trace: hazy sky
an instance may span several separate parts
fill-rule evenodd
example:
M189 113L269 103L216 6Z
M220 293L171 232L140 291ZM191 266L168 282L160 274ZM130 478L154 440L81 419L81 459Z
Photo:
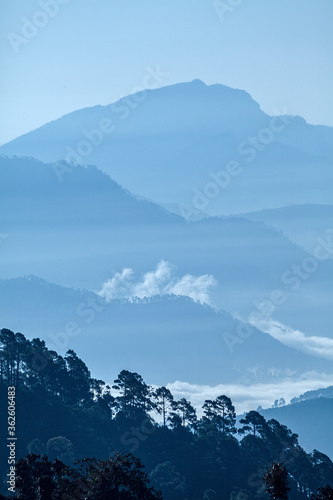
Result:
M275 108L303 116L309 123L333 125L333 98L332 41L333 0L169 0L1 0L0 10L1 56L2 75L1 80L0 110L1 114L0 143L6 142L45 123L79 108L112 102L141 85L149 67L154 68L159 64L161 71L169 73L161 85L201 78L206 84L219 83L247 90L268 114Z

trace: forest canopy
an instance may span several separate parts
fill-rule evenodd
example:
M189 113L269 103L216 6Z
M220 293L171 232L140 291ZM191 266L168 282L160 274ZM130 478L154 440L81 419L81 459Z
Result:
M73 350L68 350L64 357L46 347L45 342L39 339L28 340L24 335L3 328L0 332L0 375L1 405L1 440L6 441L7 397L8 387L16 387L17 453L17 495L24 486L32 491L50 488L48 496L31 496L31 498L61 498L59 490L70 491L81 481L82 497L72 496L66 498L160 498L160 490L165 500L181 500L269 498L270 492L276 492L268 478L274 464L280 464L288 486L285 491L290 499L305 499L315 494L321 495L330 493L333 483L333 464L329 457L317 450L307 454L300 446L297 435L274 419L267 420L256 411L250 411L241 418L237 429L235 409L230 396L221 394L215 400L205 400L200 419L191 403L184 398L177 400L167 387L152 388L138 373L122 370L111 385L91 377L89 369ZM7 456L1 455L2 493L6 495ZM97 487L93 480L97 471L104 471ZM126 490L129 496L120 496ZM27 481L25 475L35 479Z

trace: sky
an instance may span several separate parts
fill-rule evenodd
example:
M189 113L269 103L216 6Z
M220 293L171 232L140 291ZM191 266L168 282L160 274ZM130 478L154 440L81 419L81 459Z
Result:
M46 123L77 109L98 104L106 105L132 92L141 85L148 68L158 68L169 76L163 78L162 86L199 78L207 84L219 83L248 91L266 113L273 114L277 108L285 113L302 115L309 123L333 126L333 87L332 40L333 2L329 0L67 0L2 0L0 7L0 58L2 71L0 99L0 144L5 143Z

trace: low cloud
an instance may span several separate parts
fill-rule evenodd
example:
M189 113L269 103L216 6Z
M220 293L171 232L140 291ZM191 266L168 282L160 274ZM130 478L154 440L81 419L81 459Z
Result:
M211 287L216 286L216 281L212 275L208 275L194 276L190 274L186 274L180 278L176 276L176 268L167 261L161 260L158 264L155 270L145 273L141 280L136 280L134 271L130 268L126 268L119 272L105 282L98 294L108 300L123 298L129 299L151 297L155 295L176 295L189 297L195 301L202 303L210 304L210 298L209 294Z
M265 408L271 407L276 399L284 398L288 404L292 398L296 397L309 390L315 390L333 385L333 375L322 374L309 372L300 377L296 378L287 377L274 383L261 383L248 385L236 384L221 384L214 386L191 384L186 382L176 381L167 385L167 387L172 393L176 399L184 398L188 399L197 410L199 416L202 416L202 405L206 399L214 399L220 395L226 395L230 397L235 407L238 414L257 409L258 406Z
M271 318L258 318L257 314L249 317L249 323L262 331L268 333L283 344L310 355L331 360L333 360L333 339L317 336L308 336L299 330L295 330L288 326L283 324L280 322Z

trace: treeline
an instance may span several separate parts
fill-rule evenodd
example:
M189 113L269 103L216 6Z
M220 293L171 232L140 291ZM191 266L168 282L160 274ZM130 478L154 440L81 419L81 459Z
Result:
M130 460L135 460L129 453L142 460L150 481L149 487L142 481L148 495L158 495L150 487L161 490L164 500L239 500L269 498L263 478L272 463L282 463L288 472L289 496L291 500L306 499L326 485L333 487L333 464L327 456L316 450L307 454L299 444L297 435L276 420L266 421L257 411L249 411L241 421L237 430L235 409L230 398L224 394L213 400L206 400L203 406L203 415L199 418L190 402L185 399L176 400L170 391L164 387L153 389L137 374L123 369L111 387L102 381L93 378L84 362L70 349L64 357L46 347L45 342L39 339L27 340L23 334L4 329L0 333L0 360L1 402L1 442L5 443L7 436L7 386L16 386L17 453L22 467L27 460L52 464L57 463L77 471L89 462L96 469L98 463L109 469L113 463L125 456ZM3 487L2 492L6 492L5 480L8 469L5 446L3 446L1 464ZM97 457L92 461L84 462L85 457ZM89 479L89 466L85 477ZM71 498L96 498L82 496Z

